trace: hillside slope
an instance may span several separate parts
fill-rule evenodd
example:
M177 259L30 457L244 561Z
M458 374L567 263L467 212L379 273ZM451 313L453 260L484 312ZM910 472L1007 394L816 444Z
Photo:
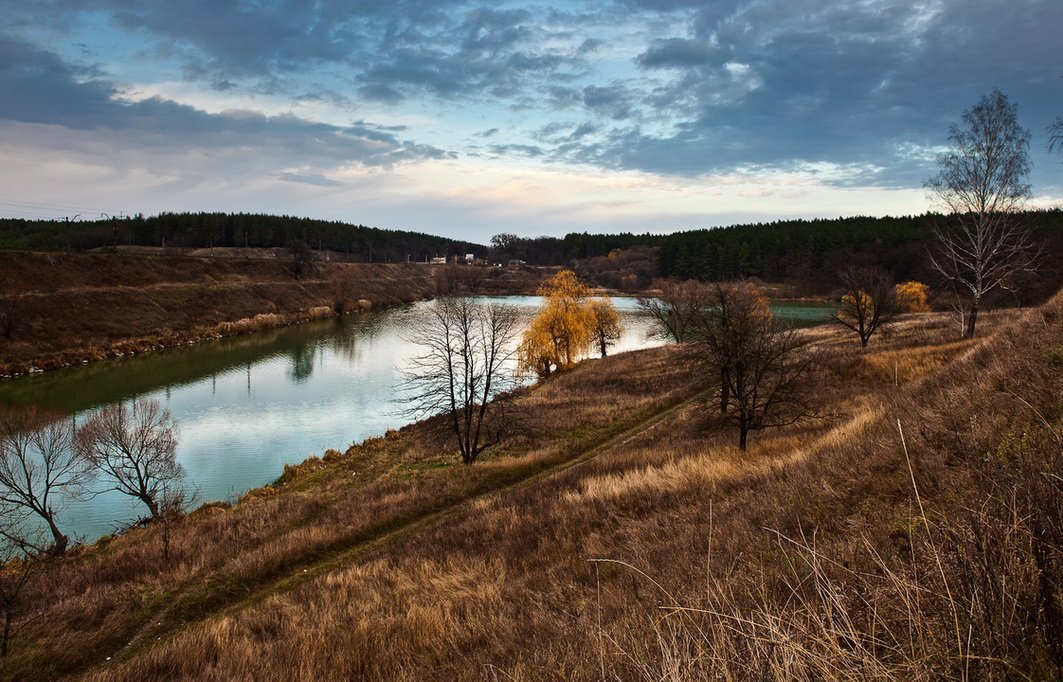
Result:
M737 451L734 432L708 408L714 400L679 348L665 347L586 363L521 395L523 434L473 467L460 467L433 423L423 423L286 471L277 485L253 492L236 506L211 505L170 528L169 559L162 558L162 528L136 530L66 560L36 588L38 611L21 626L6 675L39 678L89 671L92 679L544 679L922 679L1052 677L1060 665L1063 522L1063 294L1037 311L988 315L985 339L957 342L952 323L940 315L910 316L864 351L831 328L806 332L821 363L812 384L821 405L819 420L755 436L747 453Z
M23 372L32 367L43 369L189 342L231 330L275 325L327 314L334 301L328 278L343 271L353 278L352 298L368 301L371 306L387 306L436 296L438 269L418 264L363 264L311 263L297 280L286 262L266 259L159 257L106 254L57 254L0 251L0 322L10 315L10 330L0 323L0 376ZM257 314L273 316L250 323Z

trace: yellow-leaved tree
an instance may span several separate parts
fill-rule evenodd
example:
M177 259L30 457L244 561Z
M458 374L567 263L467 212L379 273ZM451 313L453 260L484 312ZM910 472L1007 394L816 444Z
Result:
M618 313L608 298L595 298L590 301L590 306L594 316L593 340L603 358L607 356L608 347L616 343L621 338L622 328Z
M930 308L927 302L929 288L926 284L916 281L907 281L896 285L896 298L899 309L904 312L930 312Z
M518 350L519 370L527 372L534 372L540 377L546 377L553 371L572 367L580 356L586 352L594 339L596 322L595 312L588 300L589 290L571 270L563 270L539 285L538 294L546 299L541 309L523 336Z

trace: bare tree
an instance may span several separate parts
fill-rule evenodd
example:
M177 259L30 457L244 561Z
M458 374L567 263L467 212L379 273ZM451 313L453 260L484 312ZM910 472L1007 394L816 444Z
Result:
M726 413L730 403L730 375L733 363L749 339L760 330L760 318L772 316L767 301L756 287L747 282L725 284L714 283L707 290L707 297L693 319L697 334L699 355L720 373L720 413Z
M692 335L700 328L699 319L710 296L710 289L700 282L689 280L684 282L668 281L659 286L660 294L655 297L638 297L637 302L639 307L651 315L655 319L658 335L664 338L670 338L677 343L693 340Z
M131 406L119 403L105 407L90 417L78 432L79 447L107 479L112 489L141 501L149 509L152 519L156 520L175 507L184 496L181 484L183 472L176 459L177 429L168 411L162 408L157 400L140 398L133 402Z
M355 267L347 266L338 266L329 278L329 287L333 302L333 308L337 315L342 315L349 310L356 299L362 284L358 271Z
M952 215L950 226L937 230L936 248L931 251L931 264L956 290L964 292L968 300L966 336L974 335L978 311L985 295L999 287L1003 289L1016 273L1033 269L1039 256L1030 231L1019 224L1016 215L1031 194L1027 179L1030 169L1028 152L1030 133L1019 126L1015 107L1001 91L995 90L962 115L964 126L952 125L949 136L952 149L938 158L940 172L925 184Z
M290 265L293 276L298 280L306 272L314 257L313 249L304 241L300 240L292 240L285 245L291 261Z
M856 333L859 337L862 347L866 347L871 336L893 319L898 311L898 306L895 286L890 275L880 268L850 266L841 273L842 294L839 307L834 317L836 323Z
M5 339L10 339L13 335L15 330L20 324L22 317L22 307L18 299L13 296L8 297L0 297L0 334Z
M1056 118L1048 128L1049 138L1049 152L1063 152L1063 115Z
M739 447L745 451L749 432L795 423L813 413L804 382L811 368L811 355L802 351L804 344L793 330L778 327L766 300L754 285L747 283L712 285L710 299L701 318L701 346L708 350L709 365L719 372L721 387L720 411L739 429Z
M56 555L64 553L70 539L58 527L56 517L64 502L77 496L93 474L91 464L75 447L74 427L67 417L34 407L0 409L0 509L10 518L37 517L47 525L51 538L49 547L35 547L36 552L46 551ZM9 525L0 525L0 535L11 530ZM21 542L10 536L9 541Z
M519 319L516 310L510 306L477 304L467 298L443 298L436 301L431 325L413 339L424 349L405 373L405 384L410 393L409 415L417 419L444 414L449 431L458 446L463 463L472 464L482 452L502 440L506 423L499 413L505 409L505 401L499 397L514 385L512 366Z

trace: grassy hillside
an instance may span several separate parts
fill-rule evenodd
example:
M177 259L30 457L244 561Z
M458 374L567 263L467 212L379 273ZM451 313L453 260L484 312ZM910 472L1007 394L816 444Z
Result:
M0 252L0 313L15 316L9 335L0 330L0 375L11 374L35 366L42 369L181 343L211 336L329 314L333 299L328 280L337 270L354 272L356 297L370 301L372 305L386 305L428 298L436 294L435 275L428 266L408 265L314 263L296 280L286 261L170 257L145 257L109 254L49 254L29 252Z
M0 376L69 365L332 315L337 293L332 280L339 276L349 281L344 290L350 311L352 305L379 307L411 302L457 291L497 295L533 294L542 278L552 273L552 269L410 264L310 262L296 279L290 261L264 258L164 256L104 253L83 254L0 251Z
M276 485L252 492L235 506L209 505L170 527L169 558L163 558L162 527L136 530L67 558L32 586L34 610L20 618L6 676L41 679L76 673L107 680L172 678L231 679L862 679L1049 678L1060 675L1063 567L1063 295L1038 310L988 315L983 339L958 342L953 322L935 314L907 318L865 351L831 328L807 331L820 363L813 381L821 418L754 437L748 453L738 452L734 431L714 416L712 394L679 348L668 347L592 361L521 394L523 434L473 467L462 467L431 422L287 469Z

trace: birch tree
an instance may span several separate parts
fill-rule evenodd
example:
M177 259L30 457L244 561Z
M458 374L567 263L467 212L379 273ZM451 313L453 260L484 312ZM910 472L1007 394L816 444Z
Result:
M936 246L930 250L933 268L966 299L966 326L964 336L973 336L983 298L994 289L1007 288L1009 280L1016 274L1034 269L1039 254L1030 231L1020 224L1017 215L1032 192L1027 180L1030 170L1029 149L1030 133L1019 126L1015 106L998 89L982 97L977 104L963 113L963 126L953 125L949 133L950 150L938 157L939 173L925 184L951 215L950 224L937 231Z

